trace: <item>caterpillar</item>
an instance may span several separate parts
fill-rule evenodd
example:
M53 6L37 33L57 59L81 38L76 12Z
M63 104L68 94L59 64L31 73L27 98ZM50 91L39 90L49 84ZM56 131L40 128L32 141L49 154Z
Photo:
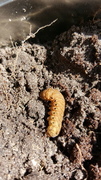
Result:
M40 93L40 97L41 99L50 101L50 108L49 106L50 111L48 113L49 117L47 119L48 123L47 134L49 137L55 137L59 135L62 125L62 123L65 107L65 100L63 96L57 89L49 88L45 90Z

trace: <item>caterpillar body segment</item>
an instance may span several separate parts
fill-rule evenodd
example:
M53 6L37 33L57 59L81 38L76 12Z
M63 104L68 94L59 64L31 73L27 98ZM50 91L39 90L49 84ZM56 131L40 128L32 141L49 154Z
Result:
M59 135L61 129L62 123L65 107L65 100L63 96L57 89L49 88L45 90L40 93L40 97L44 100L46 100L50 101L50 108L49 106L50 111L48 112L49 116L47 119L48 123L47 133L49 137L55 137Z
M49 123L49 125L47 129L47 135L50 137L54 137L58 136L58 135L60 132L62 125L62 123L60 122L56 122L52 123L53 122Z

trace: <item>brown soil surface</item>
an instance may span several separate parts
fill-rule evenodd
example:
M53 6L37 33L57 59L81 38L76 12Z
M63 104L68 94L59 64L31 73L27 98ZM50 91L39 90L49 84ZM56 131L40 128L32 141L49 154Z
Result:
M49 42L44 45L35 44L31 44L27 42L20 46L0 48L0 180L60 180L101 180L101 38L101 31L100 33L101 23L96 24L89 24L81 28L74 26L69 30L56 37L53 42ZM40 91L50 87L57 88L64 96L66 103L66 105L62 128L59 136L52 138L46 136L47 121L49 102L42 101L39 96Z

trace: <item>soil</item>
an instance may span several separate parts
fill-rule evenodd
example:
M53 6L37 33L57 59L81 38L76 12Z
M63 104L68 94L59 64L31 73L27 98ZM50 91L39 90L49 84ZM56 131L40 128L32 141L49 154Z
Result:
M40 179L49 180L101 180L101 30L101 22L97 23L88 23L81 27L72 26L69 30L56 37L53 41L43 44L26 42L23 44L18 46L6 47L0 48L0 142L0 180L36 180ZM46 102L39 98L39 93L43 90L50 87L57 88L64 96L66 103L65 111L62 128L60 134L54 138L50 138L46 136L47 123L47 119L49 108L49 102Z

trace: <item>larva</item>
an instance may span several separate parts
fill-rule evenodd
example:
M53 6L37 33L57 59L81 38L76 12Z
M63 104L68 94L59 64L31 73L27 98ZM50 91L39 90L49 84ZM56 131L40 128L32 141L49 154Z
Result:
M63 96L57 89L49 88L45 90L40 93L40 98L44 99L42 100L46 100L50 101L50 108L49 106L50 111L48 112L49 116L47 119L48 123L47 133L49 137L55 137L59 134L61 129L62 123L65 107L65 100Z

